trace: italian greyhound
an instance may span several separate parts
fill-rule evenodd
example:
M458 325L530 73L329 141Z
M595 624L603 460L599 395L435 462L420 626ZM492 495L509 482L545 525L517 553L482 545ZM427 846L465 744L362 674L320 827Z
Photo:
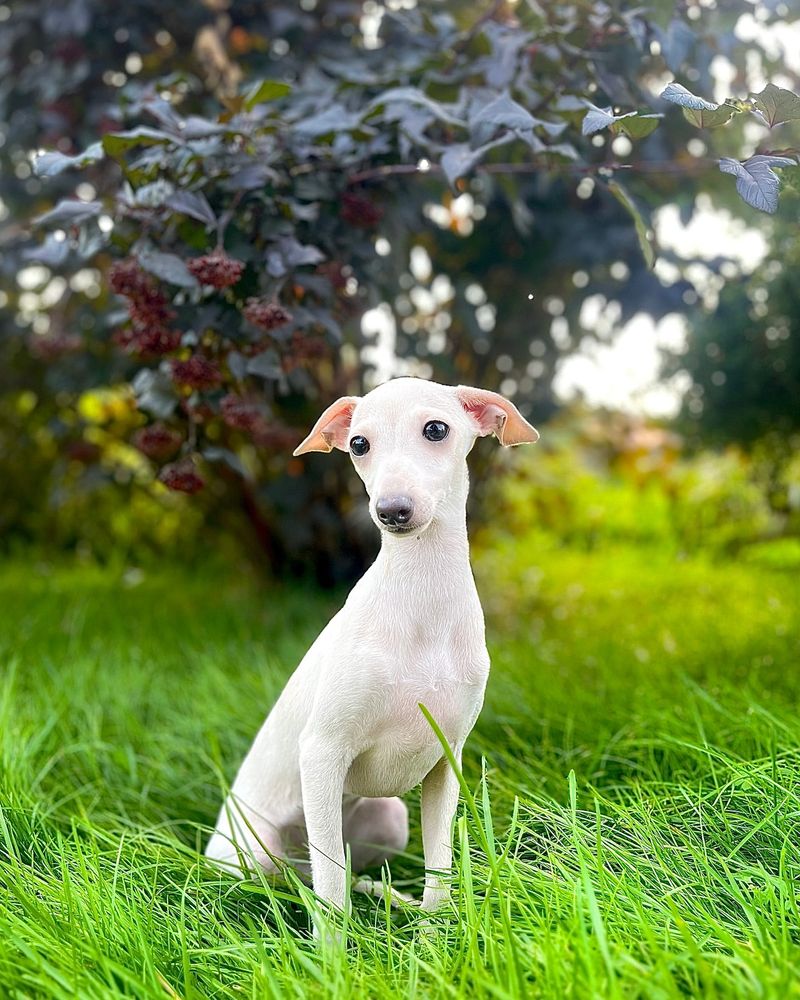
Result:
M470 566L466 520L468 485L467 457L477 437L494 434L503 446L535 442L539 435L509 400L490 391L405 377L385 382L362 397L343 396L327 408L294 453L348 451L369 496L369 513L381 533L381 552L303 658L266 719L236 777L205 854L239 874L259 866L271 873L307 849L314 892L321 900L343 909L347 898L346 844L354 873L387 861L408 846L408 814L401 796L421 783L421 820L426 877L421 907L432 911L448 900L453 824L459 796L458 779L420 705L436 720L460 768L462 749L481 709L490 663L485 643L483 615Z

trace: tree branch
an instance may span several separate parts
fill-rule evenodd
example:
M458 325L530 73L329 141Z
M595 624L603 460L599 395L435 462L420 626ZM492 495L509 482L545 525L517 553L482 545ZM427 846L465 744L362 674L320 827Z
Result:
M479 165L474 168L474 172L490 175L530 174L540 172L575 175L601 175L618 171L626 171L645 174L690 175L703 172L719 164L715 158L698 158L690 161L644 161L622 162L617 161L588 164L563 164L555 165L538 162L508 163L494 163ZM443 170L439 164L427 162L422 166L418 164L387 164L363 170L350 175L347 180L348 186L385 179L393 176L441 174Z

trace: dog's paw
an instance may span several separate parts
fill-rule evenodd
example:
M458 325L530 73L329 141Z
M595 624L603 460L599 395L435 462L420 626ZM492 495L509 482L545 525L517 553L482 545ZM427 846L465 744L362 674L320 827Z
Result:
M408 905L416 907L421 906L420 901L410 895L384 883L370 878L361 878L353 885L353 891L360 892L379 900L388 899L392 907L397 908Z
M421 906L422 910L431 913L449 905L451 899L450 887L445 885L437 885L433 886L426 886L424 890Z
M326 923L321 925L314 919L313 928L313 938L319 948L323 951L339 951L346 939L342 931L336 930L332 928Z

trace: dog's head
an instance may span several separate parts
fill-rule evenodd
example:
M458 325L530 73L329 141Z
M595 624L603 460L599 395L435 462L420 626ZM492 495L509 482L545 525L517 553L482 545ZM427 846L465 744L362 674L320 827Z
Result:
M494 434L503 446L537 442L539 435L509 400L491 391L462 386L452 387L425 380L405 377L386 382L362 397L343 396L326 409L306 438L293 453L297 456L310 451L330 452L334 448L350 452L355 468L368 490L370 515L380 530L399 535L414 535L424 531L443 510L455 487L464 482L466 457L477 437Z

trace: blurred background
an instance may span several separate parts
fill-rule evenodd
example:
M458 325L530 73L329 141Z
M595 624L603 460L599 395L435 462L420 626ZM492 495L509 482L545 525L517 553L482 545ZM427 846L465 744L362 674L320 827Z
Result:
M136 572L161 564L251 564L267 575L306 574L326 588L361 574L377 543L345 455L291 459L291 451L325 404L400 373L488 387L509 395L542 432L541 445L506 455L485 440L475 448L472 523L478 547L491 548L503 532L541 547L619 545L800 566L800 349L798 345L798 97L800 25L786 3L710 0L682 3L461 3L188 0L184 3L18 0L0 6L0 216L3 220L0 316L0 554L41 563L72 558ZM765 205L736 185L753 156L779 168L763 186ZM673 80L693 99L660 97Z

